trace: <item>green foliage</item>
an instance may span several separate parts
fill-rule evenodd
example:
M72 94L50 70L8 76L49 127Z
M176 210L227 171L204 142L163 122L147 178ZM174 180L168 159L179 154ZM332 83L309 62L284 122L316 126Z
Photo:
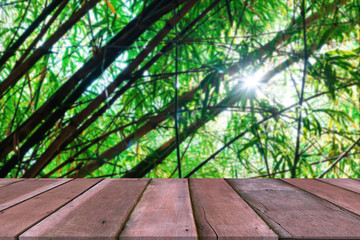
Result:
M151 25L128 47L85 89L79 98L68 106L61 105L69 95L65 95L58 104L49 109L46 116L30 129L22 140L16 134L6 146L6 140L42 108L70 78L89 61L101 55L103 59L95 64L104 67L107 54L121 50L122 46L113 45L104 49L136 16L142 16L144 9L154 1L125 1L101 0L77 22L14 84L0 96L0 148L10 146L11 150L1 159L0 170L4 168L38 129L62 107L68 108L43 135L8 172L7 177L21 177L42 158L68 126L74 125L72 132L35 176L50 177L67 177L80 172L90 164L98 166L84 175L90 177L120 177L130 172L140 163L149 162L153 168L146 173L145 177L176 177L176 151L169 150L174 138L174 89L175 61L178 61L179 97L178 117L180 122L182 167L184 174L188 173L218 150L222 150L192 176L201 177L289 177L294 164L298 121L302 112L299 150L300 158L296 171L296 177L317 177L343 152L358 139L360 127L360 73L360 25L359 1L306 1L306 40L302 29L304 20L301 15L300 1L218 1L203 0L198 2L154 48L125 80L117 86L114 93L107 94L103 102L79 123L73 123L76 118L133 62L184 4L161 16L160 20ZM17 40L50 2L45 0L33 1L14 1L0 0L0 57ZM20 65L19 60L40 33L55 11L53 11L29 36L0 70L0 85ZM337 166L327 173L326 177L359 177L359 146L355 146ZM41 39L30 52L29 57L67 21L86 1L70 0ZM302 77L306 73L303 106L298 107ZM304 70L304 40L308 45L307 68ZM190 24L209 7L210 11L186 31ZM103 108L106 109L85 127L87 121ZM123 89L123 93L111 103L112 96ZM161 56L150 66L146 65L156 56ZM179 56L175 59L175 42L178 46ZM130 86L126 85L132 77L137 80ZM134 72L146 68L139 76ZM158 4L166 4L172 1L158 1ZM150 13L158 12L156 7ZM288 65L280 64L288 60ZM228 143L239 136L235 142ZM127 145L122 149L120 143Z

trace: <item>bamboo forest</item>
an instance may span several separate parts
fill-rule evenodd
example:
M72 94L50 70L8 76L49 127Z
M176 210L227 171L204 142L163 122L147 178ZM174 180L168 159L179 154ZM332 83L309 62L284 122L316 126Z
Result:
M0 178L70 178L93 177L124 178L176 178L180 177L209 178L360 178L360 0L117 0L0 0Z

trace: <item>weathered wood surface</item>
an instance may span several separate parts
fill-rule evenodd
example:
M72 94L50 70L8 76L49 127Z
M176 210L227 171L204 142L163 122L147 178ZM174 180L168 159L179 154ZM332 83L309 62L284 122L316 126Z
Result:
M353 215L330 203L309 193L294 187L287 183L277 179L229 179L228 181L236 190L257 212L280 236L280 238L291 239L360 239L360 217ZM294 182L302 180L300 179L294 179ZM311 181L308 178L304 181Z
M22 182L17 182L0 188L0 211L17 204L23 201L41 193L53 188L66 182L71 179L28 179Z
M137 202L149 181L142 179L129 179L125 180L113 179L105 179L57 211L56 214L51 215L24 233L20 237L21 240L35 239L38 237L53 239L65 238L100 239L114 239L125 223L131 211Z
M0 179L0 240L13 239L30 240L41 239L45 240L86 239L120 239L124 240L149 239L256 239L360 239L360 181L349 179L191 179L40 179Z
M355 192L360 193L360 182L355 179L318 179L324 182L326 182L333 185L338 186L342 188L350 190Z
M162 179L153 179L150 183L123 230L120 235L120 240L141 239L186 239L193 240L197 239L196 229L192 211L187 179L170 179L166 180Z
M15 239L20 234L67 203L84 192L90 187L100 180L92 179L75 179L34 197L5 210L1 211L0 218L0 240Z
M285 181L308 192L318 196L328 201L348 210L357 214L360 215L360 194L330 184L313 179L285 179ZM360 231L360 224L357 229Z
M194 214L198 227L198 231L200 238L213 239L223 238L230 239L278 239L277 235L272 231L269 227L240 197L223 179L190 179L190 189L194 210Z
M0 178L0 187L11 184L17 182L24 180L22 179L12 179Z

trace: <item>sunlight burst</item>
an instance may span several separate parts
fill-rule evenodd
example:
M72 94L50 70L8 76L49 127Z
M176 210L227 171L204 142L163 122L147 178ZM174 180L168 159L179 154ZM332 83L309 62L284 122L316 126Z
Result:
M248 89L254 89L260 86L261 81L262 79L263 73L261 72L257 72L251 75L245 76L245 77L241 79L241 83L242 82L244 87Z

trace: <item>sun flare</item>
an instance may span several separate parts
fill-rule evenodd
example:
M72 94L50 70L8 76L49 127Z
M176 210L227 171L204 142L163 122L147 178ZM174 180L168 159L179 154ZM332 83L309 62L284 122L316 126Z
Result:
M254 89L259 87L261 83L261 81L263 74L262 72L256 72L256 73L249 75L246 76L240 80L243 84L244 88L250 89Z

